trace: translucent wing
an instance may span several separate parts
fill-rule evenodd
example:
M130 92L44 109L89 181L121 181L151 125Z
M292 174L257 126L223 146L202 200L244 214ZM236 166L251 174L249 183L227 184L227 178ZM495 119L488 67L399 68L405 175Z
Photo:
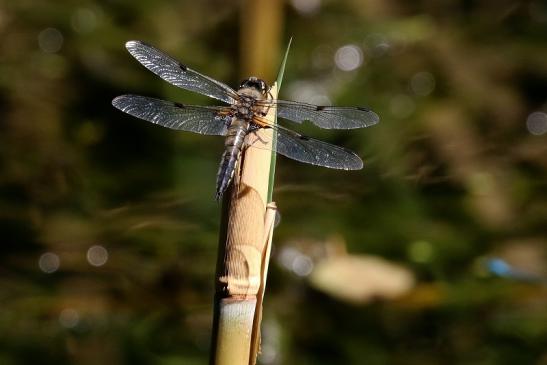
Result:
M334 145L304 136L288 129L277 125L271 127L277 132L277 153L298 161L315 165L336 169L353 170L358 170L363 167L363 163L359 156L349 150L339 146Z
M195 92L232 104L238 99L237 93L230 87L222 83L189 68L179 62L161 51L140 41L130 41L126 43L126 47L132 56L148 69L159 76L166 81L181 88Z
M277 116L289 120L299 123L305 121L309 121L321 128L330 129L351 129L367 127L379 123L379 116L372 111L361 107L347 107L321 106L300 102L279 100L269 102L277 104Z
M226 107L191 106L137 95L123 95L115 98L112 102L113 106L126 113L136 117L168 128L193 132L206 135L225 135L227 130L227 125L225 117L220 114Z

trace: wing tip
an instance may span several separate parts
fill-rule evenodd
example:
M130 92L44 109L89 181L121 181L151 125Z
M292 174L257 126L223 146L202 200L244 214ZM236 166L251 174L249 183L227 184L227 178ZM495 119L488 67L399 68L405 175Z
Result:
M349 170L359 170L363 169L364 165L364 163L362 159L358 156L356 154L355 158L356 156L355 164L349 167Z
M369 116L368 120L363 121L363 126L361 127L366 127L378 124L380 122L380 118L379 115L372 110L368 108L364 107L358 107L359 110L365 112Z
M347 156L346 163L340 166L341 165L319 165L329 168L350 171L354 171L363 169L364 165L364 163L362 159L354 152L350 150L346 149L342 147L348 155Z
M371 116L371 120L369 125L375 125L379 123L380 121L380 116L376 113L374 111L370 110L369 112Z
M128 52L133 55L140 49L144 48L148 48L152 47L145 42L138 40L130 40L125 43L125 47L128 51Z
M118 104L119 106L120 101L124 98L124 95L122 95L115 97L111 102L112 106L113 106L119 109Z
M349 159L348 160L349 163L345 166L343 167L347 170L359 170L363 169L364 165L363 161L359 155L352 151L344 148L348 154Z
M334 165L324 165L320 164L317 166L321 166L333 169L351 171L355 171L362 170L364 166L364 164L362 160L357 156L356 155L356 159L350 163L346 164L342 166Z
M131 96L132 95L122 95L115 97L111 102L112 106L113 106L118 109L123 111L123 105L122 105L127 99L127 98Z
M130 50L131 49L144 44L142 41L138 40L130 40L125 43L125 45L126 49Z
M132 49L136 46L139 45L140 41L136 40L130 40L125 43L125 48L130 51Z

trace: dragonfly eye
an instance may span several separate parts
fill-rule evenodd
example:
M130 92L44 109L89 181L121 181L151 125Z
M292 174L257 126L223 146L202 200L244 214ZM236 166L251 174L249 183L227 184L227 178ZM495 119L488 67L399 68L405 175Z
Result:
M250 77L242 82L240 85L240 89L245 88L252 88L260 92L261 94L266 95L268 88L266 82L256 77Z

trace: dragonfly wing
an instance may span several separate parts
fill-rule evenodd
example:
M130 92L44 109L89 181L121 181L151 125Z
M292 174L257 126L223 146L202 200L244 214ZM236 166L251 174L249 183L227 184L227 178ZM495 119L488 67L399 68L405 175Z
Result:
M238 98L237 93L230 87L222 83L191 69L159 50L140 41L130 41L126 43L126 47L132 56L148 69L159 76L166 81L178 87L205 95L222 101L231 104L235 102Z
M346 107L324 106L318 106L311 104L301 102L278 100L274 101L277 106L277 115L282 118L290 120L299 123L305 121L309 121L321 128L330 129L351 129L367 127L379 123L379 116L372 111L361 107Z
M354 170L358 170L363 167L363 163L360 157L353 152L347 149L305 136L280 126L275 126L274 129L277 134L277 142L276 149L277 153L298 161L311 164L335 169Z
M115 98L112 102L113 106L126 113L136 117L171 129L188 131L206 135L226 135L228 122L225 114L219 114L227 108L223 107L191 106L148 97L133 95L123 95Z

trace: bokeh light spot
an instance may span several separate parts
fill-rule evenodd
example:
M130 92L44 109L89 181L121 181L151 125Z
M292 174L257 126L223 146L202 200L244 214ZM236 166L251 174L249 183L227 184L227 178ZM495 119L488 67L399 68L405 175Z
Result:
M296 257L292 263L292 271L297 275L302 277L307 276L312 272L313 268L313 261L308 256L304 255L300 255Z
M283 247L280 251L278 258L279 263L284 267L289 270L291 270L295 257L296 257L300 254L299 251L294 248L290 247Z
M78 311L75 310L71 308L65 308L67 309L63 309L59 315L59 322L63 327L68 328L73 328L77 326L79 322L80 318Z
M40 256L38 264L40 269L44 272L50 274L48 273L53 273L59 269L60 265L60 261L59 256L55 254L50 252L46 252Z
M87 259L89 263L90 264L98 267L104 265L108 260L108 252L103 246L97 245L93 245L95 246L90 247L87 252Z
M268 344L266 344L261 346L261 349L259 357L261 363L266 364L273 364L277 358L278 353L274 347Z
M321 0L291 0L292 5L298 12L302 14L309 15L316 13L317 13L321 5Z
M280 264L286 269L301 277L307 276L313 271L314 265L312 259L295 248L291 247L283 247L280 252L277 258Z
M528 117L526 123L527 130L534 135L544 135L547 131L547 113L541 112L532 112Z
M363 52L358 46L354 45L345 45L337 50L334 58L336 66L340 69L344 71L352 71L356 69L362 65L363 61Z
M412 76L410 83L410 87L412 91L415 95L423 96L427 96L434 90L435 86L435 79L433 75L429 72L422 71L424 72L419 72Z
M433 257L433 248L430 242L422 240L411 243L408 247L408 255L411 260L418 263L425 263L430 261Z
M54 28L46 28L39 33L38 37L38 41L40 49L44 52L49 53L55 53L60 51L64 41L62 33L58 29Z

